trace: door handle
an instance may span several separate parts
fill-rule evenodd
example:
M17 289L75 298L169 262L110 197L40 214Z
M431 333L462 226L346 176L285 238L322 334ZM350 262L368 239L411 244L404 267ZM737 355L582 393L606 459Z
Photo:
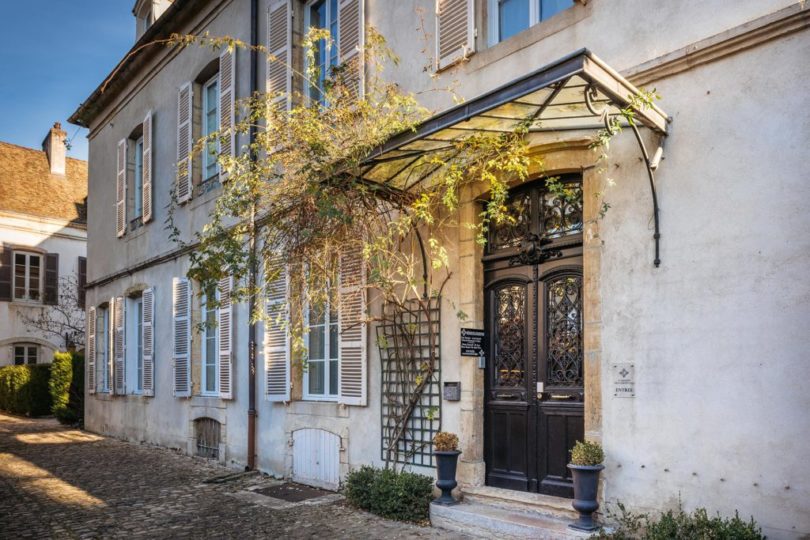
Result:
M503 399L505 400L516 399L519 397L518 396L514 394L500 393L496 393L495 395L496 399Z
M556 400L568 400L574 397L568 394L552 394L551 393L550 398Z

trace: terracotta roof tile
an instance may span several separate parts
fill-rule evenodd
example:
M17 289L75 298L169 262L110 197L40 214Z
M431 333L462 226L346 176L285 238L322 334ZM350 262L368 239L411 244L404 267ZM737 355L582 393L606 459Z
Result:
M63 219L75 224L86 224L87 178L87 161L71 158L66 159L66 176L52 175L45 152L0 141L0 210L56 219Z

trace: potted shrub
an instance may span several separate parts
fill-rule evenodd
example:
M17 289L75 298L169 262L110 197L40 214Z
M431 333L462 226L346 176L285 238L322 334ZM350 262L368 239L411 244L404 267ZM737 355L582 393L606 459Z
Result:
M592 515L598 508L597 495L600 471L604 468L604 453L602 447L597 442L577 441L571 452L571 461L567 466L572 472L575 497L571 506L581 515L577 521L568 526L573 529L585 531L595 531L599 526L593 519Z
M452 496L452 490L457 486L456 475L458 457L461 453L458 449L458 439L457 435L447 432L438 432L433 440L435 449L434 454L437 464L437 478L436 486L440 489L442 493L440 497L434 500L435 503L448 506L458 503Z

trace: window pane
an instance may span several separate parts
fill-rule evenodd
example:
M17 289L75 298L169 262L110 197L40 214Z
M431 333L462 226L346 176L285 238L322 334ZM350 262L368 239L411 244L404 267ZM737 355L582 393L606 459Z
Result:
M204 107L203 130L203 136L210 135L218 130L218 105L219 101L218 86L218 81L215 79L206 85L204 92ZM205 157L205 179L209 179L217 174L217 152L218 146L217 141L213 140L208 142Z
M309 394L316 395L325 395L324 382L324 362L320 361L310 361L308 364Z
M140 139L135 146L135 161L134 184L134 218L141 217L142 213L143 166L143 139Z
M14 294L15 298L22 299L26 298L25 278L26 272L26 255L22 254L15 254L15 270L14 276L15 290Z
M504 40L528 28L530 24L529 0L499 0L499 11L498 15L499 29L499 40Z
M40 276L40 257L36 255L29 255L29 270L28 293L29 300L39 300Z
M330 360L329 387L329 394L334 395L338 395L338 360Z
M329 359L338 359L338 349L339 342L338 331L338 327L337 323L330 325L329 338Z
M325 343L324 326L318 326L316 327L311 327L309 337L309 358L317 360L325 358L324 351L325 353Z
M33 346L29 346L28 348L28 352L27 363L30 364L36 364L38 359L37 351L37 347Z
M15 352L14 357L14 361L15 365L21 365L25 363L25 347L21 346L14 347Z
M137 342L137 390L142 390L143 386L143 309L142 301L139 300L136 304L137 328L136 336Z
M560 12L573 6L573 0L539 0L540 4L540 20L545 20Z

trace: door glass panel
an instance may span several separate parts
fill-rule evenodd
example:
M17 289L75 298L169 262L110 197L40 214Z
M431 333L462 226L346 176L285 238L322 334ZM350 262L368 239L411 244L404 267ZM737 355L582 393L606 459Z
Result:
M582 193L581 184L567 184L563 194L558 194L546 191L543 195L543 229L547 238L555 238L578 233L582 231Z
M582 277L569 275L556 278L548 283L547 304L548 337L547 350L548 357L547 368L547 380L549 385L558 386L583 386L582 361L582 310L581 299Z
M525 377L526 294L527 290L525 285L511 285L495 291L495 330L494 387L519 387L524 385Z
M530 192L525 192L511 197L507 204L510 221L494 225L491 243L491 249L494 250L519 246L521 241L529 234L531 225L531 196Z

